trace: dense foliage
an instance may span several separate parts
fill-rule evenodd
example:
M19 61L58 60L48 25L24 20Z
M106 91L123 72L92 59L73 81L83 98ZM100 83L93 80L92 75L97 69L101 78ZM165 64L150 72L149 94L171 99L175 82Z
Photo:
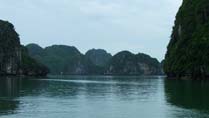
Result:
M69 46L59 45L55 45L48 47L44 48L44 49L39 46L35 44L30 44L26 46L28 48L29 52L32 57L40 62L44 63L50 70L51 74L113 74L111 75L118 74L140 75L143 74L158 74L162 73L158 70L161 70L159 65L160 65L157 59L151 58L150 56L143 54L139 54L135 55L130 53L127 54L122 52L112 57L111 55L104 50L100 49L94 49L90 50L84 55L78 51L75 47ZM127 71L122 71L123 69L127 69ZM123 58L124 54L127 57ZM114 66L114 69L111 69L112 66ZM137 68L136 70L133 68Z
M172 33L170 42L168 46L168 50L165 58L164 65L164 69L165 73L169 76L179 77L184 76L190 76L195 78L198 77L202 77L209 76L209 51L208 53L209 45L209 1L207 0L184 0L182 5L179 10L176 17L175 26L173 27L173 31Z
M76 49L75 47L62 45L55 45L48 47L44 48L44 49L39 46L35 44L30 44L26 46L28 48L29 52L29 53L32 57L40 62L44 63L50 70L51 74L91 74L95 73L96 74L101 72L101 69L92 63L90 59L87 58Z
M151 57L145 54L140 53L136 55L131 53L131 52L126 51L122 51L122 52L117 53L110 61L108 65L107 73L109 74L113 74L124 75L122 74L129 75L148 75L161 74L160 64L157 59Z
M22 51L22 61L20 66L22 71L21 73L24 75L35 76L44 76L48 74L49 73L49 69L45 66L42 64L38 62L34 59L29 56L28 53L27 48L26 48L22 46L21 53Z
M86 55L85 53L86 58L90 59L95 65L103 67L106 66L110 59L111 59L112 55L111 54L106 52L105 50L101 49L92 49L88 51L87 50Z
M10 23L9 22L0 20L0 74L3 75L22 75L44 76L48 73L48 69L44 66L42 64L38 63L33 59L28 56L26 49L22 46L20 45L20 41L19 36L16 32L13 25Z
M17 71L19 67L18 67L20 63L20 58L18 57L20 53L20 49L19 47L20 43L19 39L19 35L15 32L14 27L12 24L6 21L4 21L0 20L0 74L15 74L19 73Z

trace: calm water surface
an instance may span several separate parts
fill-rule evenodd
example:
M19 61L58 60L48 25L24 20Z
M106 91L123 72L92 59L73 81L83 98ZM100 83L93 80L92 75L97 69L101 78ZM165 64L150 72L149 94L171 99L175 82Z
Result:
M5 118L209 118L209 82L203 82L184 80L172 80L157 76L141 77L130 77L126 76L122 77L100 76L72 76L58 77L58 76L50 79L44 78L40 79L32 78L19 78L5 77L0 79L0 117Z

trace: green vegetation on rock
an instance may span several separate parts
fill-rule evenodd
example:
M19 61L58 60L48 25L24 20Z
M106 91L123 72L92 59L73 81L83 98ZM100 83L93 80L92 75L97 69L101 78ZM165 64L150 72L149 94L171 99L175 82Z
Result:
M49 73L49 69L45 66L42 64L38 62L34 59L32 58L28 55L28 51L27 48L23 47L22 48L22 52L21 50L22 54L22 61L20 66L22 71L21 73L24 75L33 76L45 76Z
M154 75L161 74L160 64L157 59L151 57L145 54L140 53L135 55L128 51L124 51L117 53L110 61L108 65L107 73L109 74L126 75Z
M175 26L173 27L173 31L172 33L170 42L167 48L168 48L164 63L164 69L165 73L169 76L176 77L189 76L195 78L204 78L209 75L209 52L207 51L209 48L209 1L207 0L184 0L182 5L179 10L176 16Z
M31 56L38 61L45 64L50 70L51 74L66 74L64 75L71 74L81 74L79 75L86 74L96 74L100 72L100 68L93 64L90 59L86 58L83 54L80 53L78 49L72 46L59 45L55 45L44 48L44 49L39 46L40 45L34 44L30 44L26 46L28 49Z
M111 54L107 53L105 50L99 49L94 49L90 50L84 55L78 51L75 47L62 45L55 45L47 47L43 49L39 45L35 44L30 44L26 46L28 48L29 52L30 55L39 62L43 63L49 68L51 73L49 74L75 74L80 75L84 74L89 75L93 74L96 75L102 75L106 74L117 75L121 74L126 75L148 75L161 74L161 72L160 63L155 59L147 55L139 53L140 54L135 55L127 51L121 52L112 57Z
M105 50L101 49L92 49L88 51L87 51L85 55L86 57L87 58L91 60L96 66L101 66L102 67L106 66L109 61L112 57L112 55L111 54L106 52Z
M22 46L21 47L19 36L16 32L13 25L10 23L9 22L0 20L0 75L25 75L40 76L44 76L48 73L48 69L44 66L42 64L38 63L33 59L29 57L27 53L27 49Z

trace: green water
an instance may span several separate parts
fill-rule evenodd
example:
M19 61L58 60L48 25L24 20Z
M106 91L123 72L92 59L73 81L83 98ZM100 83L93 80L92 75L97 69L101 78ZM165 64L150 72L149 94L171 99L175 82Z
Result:
M131 77L125 76L121 77L101 76L67 76L59 77L54 76L52 79L43 78L39 79L33 78L17 78L5 77L0 79L0 118L74 118L209 118L209 82L203 82L184 80L172 80L157 76L141 77Z

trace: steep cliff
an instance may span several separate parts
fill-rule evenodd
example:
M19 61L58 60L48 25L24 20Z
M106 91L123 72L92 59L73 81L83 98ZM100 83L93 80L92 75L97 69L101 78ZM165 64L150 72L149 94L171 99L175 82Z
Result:
M136 55L131 53L132 52L125 51L123 51L118 53L114 56L113 56L108 65L108 67L106 71L107 74L125 75L154 75L161 74L160 65L160 64L157 59L151 58L150 56L140 53Z
M38 61L46 65L50 70L50 74L80 74L78 75L87 74L98 73L99 69L92 63L90 59L86 58L83 54L82 55L78 49L72 46L60 45L55 45L44 48L44 49L39 46L40 45L34 44L30 44L26 46L29 51L30 56L31 56Z
M175 77L190 76L195 78L198 77L204 77L209 75L209 50L208 52L209 46L209 0L183 0L183 3L178 12L176 16L175 26L173 27L173 31L172 33L170 42L167 48L167 53L165 57L164 68L165 73L169 76Z
M107 53L105 50L99 49L98 50L94 49L90 50L84 55L76 48L71 46L59 45L55 45L44 48L41 48L39 45L35 44L30 44L26 46L29 52L30 56L37 60L39 62L43 63L49 68L51 73L49 74L75 74L80 75L84 74L88 75L92 74L97 75L102 75L106 74L115 75L121 74L126 75L148 75L161 74L161 69L160 64L157 59L151 57L145 54L138 53L140 54L135 55L127 51L121 52L112 57L111 54Z
M0 20L0 73L3 74L17 74L20 66L21 58L21 50L19 38L18 34L15 32L14 27L13 25L8 22Z
M40 67L41 64L36 64L35 63L37 62L28 56L26 51L22 45L21 47L19 36L15 30L13 25L10 23L9 22L0 20L0 75L23 75L21 74L30 75L45 75L48 73L41 73L40 71L44 70L43 69L41 65ZM25 62L30 62L34 63L35 66L27 65L31 63L27 63ZM27 70L25 70L29 68L24 68L27 67L25 66L30 67L30 71ZM36 71L35 71L34 67L36 67ZM37 72L38 69L39 72Z
M102 67L106 66L109 61L112 57L112 55L111 54L106 52L105 50L101 49L92 49L88 51L87 51L85 55L85 57L91 60L92 62L93 63L97 66L101 66Z

